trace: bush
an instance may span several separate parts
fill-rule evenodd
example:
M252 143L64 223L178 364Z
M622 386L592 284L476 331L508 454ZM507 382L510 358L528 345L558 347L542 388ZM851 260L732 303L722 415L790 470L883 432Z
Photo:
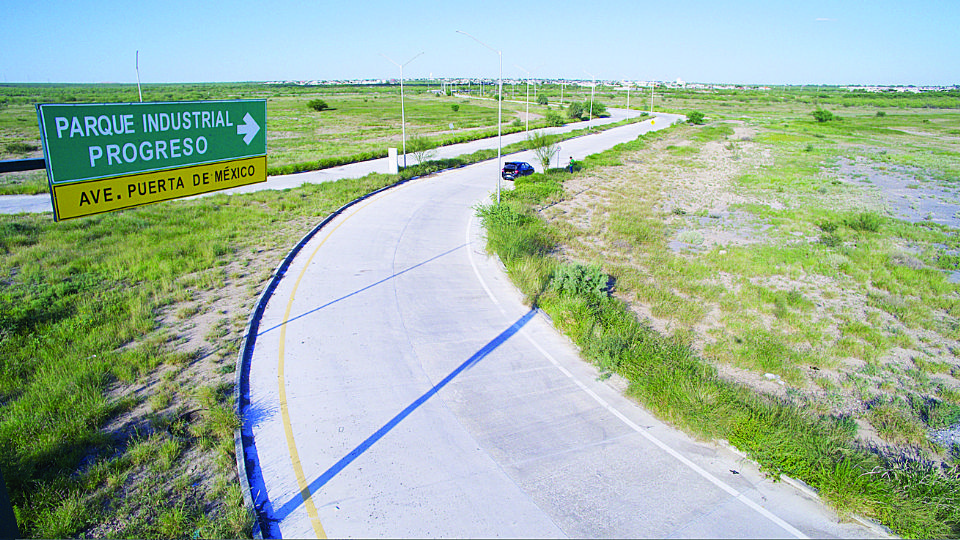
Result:
M459 108L459 104L451 104L451 110L454 112L458 112L460 107Z
M436 144L429 139L421 135L417 134L409 138L406 143L406 151L414 155L417 161L418 165L423 165L435 156L436 152Z
M534 152L544 171L549 169L550 162L559 151L558 140L556 136L548 135L542 132L535 131L529 134L527 140L527 147Z
M875 233L880 230L883 219L880 215L872 212L863 212L849 216L844 219L844 224L854 230L861 232L871 232Z
M606 295L608 278L598 265L584 265L577 263L560 265L555 272L551 282L551 287L556 290L562 295L589 297L601 297Z
M583 116L584 112L584 107L583 103L577 102L572 102L569 106L567 112L568 118L576 120L581 120Z
M541 94L539 94L537 99L537 103L540 105L544 106L548 105L548 99L545 95Z
M698 111L694 111L687 113L687 122L691 124L701 125L705 123L704 118L705 118L703 113Z
M548 111L545 116L545 120L548 126L555 127L562 127L565 123L561 115L554 111Z
M315 99L308 102L308 107L318 112L331 108L324 100L320 99Z
M818 109L812 113L812 114L817 122L824 123L833 120L834 116L831 112L824 109Z

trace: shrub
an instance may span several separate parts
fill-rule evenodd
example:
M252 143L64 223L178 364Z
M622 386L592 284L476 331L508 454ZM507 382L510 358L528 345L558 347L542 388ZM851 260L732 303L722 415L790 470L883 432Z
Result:
M876 117L885 117L886 115L887 114L883 111L877 111L876 113Z
M569 106L567 112L567 116L571 119L577 120L581 120L584 114L584 107L583 103L577 102L572 102Z
M831 112L824 109L818 109L812 113L812 114L817 122L824 123L833 120L834 116Z
M308 102L308 107L318 112L331 108L324 100L320 99L315 99Z
M537 96L537 100L538 104L544 106L548 105L548 99L545 95L541 94Z
M413 136L407 140L406 147L406 151L414 155L419 165L422 165L434 157L436 153L436 146L432 141L425 137L419 134Z
M548 111L545 116L545 120L548 126L557 127L562 127L565 123L561 115L554 111Z
M458 112L460 107L459 108L459 104L451 104L451 110L454 112Z
M592 116L595 118L604 117L608 117L609 113L607 110L605 105L595 100L592 105ZM585 111L589 114L591 111L591 107L590 103L585 103Z
M854 230L861 232L878 232L884 219L879 215L872 212L862 212L857 214L849 216L844 219L844 224Z
M551 287L563 295L587 297L605 297L608 279L598 265L584 265L577 263L560 265L556 270L551 282Z
M705 118L703 113L698 111L692 111L686 114L688 124L689 123L692 124L700 125L704 124L704 118Z
M529 134L527 140L527 147L534 152L544 171L549 169L550 162L559 151L559 146L557 141L557 137L536 131Z

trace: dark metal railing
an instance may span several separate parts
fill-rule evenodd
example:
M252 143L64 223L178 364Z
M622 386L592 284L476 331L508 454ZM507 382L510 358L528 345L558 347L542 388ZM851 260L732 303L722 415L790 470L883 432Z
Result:
M44 158L32 158L30 159L8 160L0 161L0 173L16 172L23 171L45 169L46 165Z

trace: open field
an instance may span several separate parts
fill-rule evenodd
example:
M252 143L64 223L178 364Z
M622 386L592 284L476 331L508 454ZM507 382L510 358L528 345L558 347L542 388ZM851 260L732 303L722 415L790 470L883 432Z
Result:
M247 84L206 84L150 85L144 87L144 101L243 99L267 99L268 166L273 175L386 156L388 147L402 148L400 86L359 86L343 87ZM135 85L0 85L0 160L43 157L35 107L36 103L132 102L139 100ZM496 135L497 101L489 98L490 87L485 88L486 99L469 99L454 95L436 95L437 85L407 84L404 93L404 106L407 123L407 138L423 137L437 145ZM46 177L42 170L0 175L0 194L31 194L47 192ZM503 117L506 132L521 130L526 112L526 105L512 101L506 87ZM542 127L547 108L533 102L530 106L531 127ZM323 100L329 108L319 112L310 108L307 103L316 99ZM478 86L461 88L477 94Z
M0 461L23 534L36 537L95 536L144 537L249 537L252 523L243 505L234 462L233 430L237 424L232 399L235 360L241 332L254 302L277 264L296 241L326 215L348 201L398 180L397 176L374 175L361 179L244 196L215 196L194 201L177 201L55 224L45 215L0 216L0 442L6 450ZM456 160L449 159L404 171L406 176L497 155L488 150ZM229 85L213 85L214 91L182 89L184 98L252 97L231 91ZM111 100L101 90L78 99Z
M631 380L631 392L658 414L705 438L724 437L756 458L767 470L804 479L841 510L874 516L905 536L958 536L957 447L948 439L960 416L957 263L957 146L960 115L954 110L875 104L829 107L841 120L817 124L803 93L781 100L750 92L723 96L667 92L664 102L676 112L704 111L707 126L682 126L591 160L576 175L537 175L518 182L515 197L540 209L509 222L543 227L512 247L550 256L544 263L500 253L516 280L580 343L586 357ZM0 445L6 449L0 461L24 533L30 536L226 537L250 535L233 462L232 371L243 323L268 277L287 250L322 218L345 202L394 181L395 177L373 176L280 192L178 201L56 224L44 216L0 216ZM268 115L306 133L319 128L299 105L320 96L343 115L327 136L348 141L366 121L392 125L399 143L399 121L373 106L397 89L350 90L340 103L335 90L293 87L248 94L249 85L186 85L176 90L152 89L145 99L269 98ZM602 289L610 275L621 314L596 310L602 302L569 301L547 287L560 260L599 264ZM443 108L457 103L481 125L490 112L464 107L461 99L423 96L417 109L435 137L450 127ZM12 142L37 125L32 104L8 101L0 111L0 131ZM585 278L571 270L556 279L577 285ZM73 90L76 99L103 100L103 87L88 95ZM119 102L136 99L128 86L116 89ZM311 137L291 137L291 156ZM651 365L626 359L635 352L646 354ZM344 152L364 151L345 141Z
M813 484L838 510L874 517L904 536L955 536L960 534L960 436L960 290L958 268L960 213L960 114L955 109L907 108L868 105L833 108L839 118L822 123L813 119L814 105L797 100L754 100L755 94L739 94L726 99L678 91L667 98L674 112L705 111L706 126L683 125L589 160L581 173L539 175L518 181L505 210L484 210L491 241L517 283L580 345L586 358L630 381L630 392L659 415L702 437L728 439L775 474L787 474ZM612 298L599 294L609 285Z

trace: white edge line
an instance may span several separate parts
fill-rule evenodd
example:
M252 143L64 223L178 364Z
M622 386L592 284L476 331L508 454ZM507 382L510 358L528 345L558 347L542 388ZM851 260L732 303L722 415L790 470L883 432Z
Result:
M506 314L498 299L494 295L482 277L474 260L472 252L472 244L471 233L474 223L475 215L472 212L466 228L465 238L465 242L467 249L468 258L472 268L478 280L488 296L500 310L500 312Z
M600 405L646 439L716 486L791 534L796 538L805 539L809 537L788 523L704 469L646 431L623 414L590 389L583 383L575 377L535 341L524 328L519 332L558 369ZM471 214L465 234L469 261L479 282L489 297L500 310L505 311L482 277L472 255L471 247L471 232L475 216Z
M782 519L772 513L744 495L734 488L707 471L643 429L590 389L586 385L576 378L534 340L524 328L521 332L547 359L601 406L610 412L628 426L649 441L688 467L701 476L732 496L785 530L797 538L803 539L810 538Z

